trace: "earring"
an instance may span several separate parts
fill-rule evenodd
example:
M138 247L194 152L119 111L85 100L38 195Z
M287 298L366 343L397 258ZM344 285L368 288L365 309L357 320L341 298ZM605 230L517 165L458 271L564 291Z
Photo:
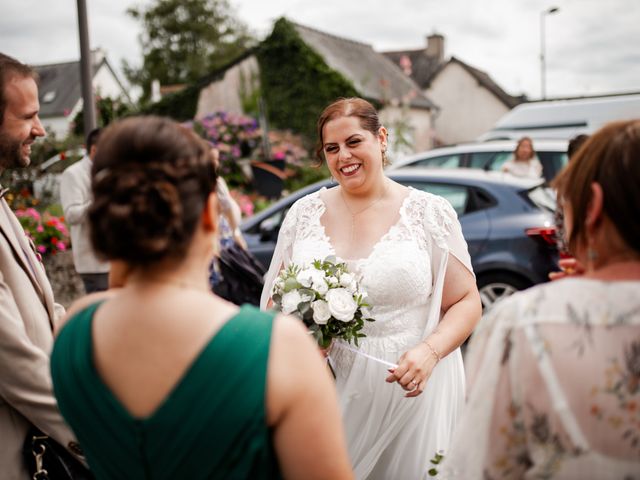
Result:
M381 150L382 159L382 163L384 167L388 166L389 164L390 163L386 154L386 146L385 148Z
M595 268L595 263L599 257L598 253L592 245L591 239L588 239L587 252L586 250L587 262L587 270L592 272Z
M335 177L334 179L333 175L331 175L330 180L330 181L332 184L335 183Z

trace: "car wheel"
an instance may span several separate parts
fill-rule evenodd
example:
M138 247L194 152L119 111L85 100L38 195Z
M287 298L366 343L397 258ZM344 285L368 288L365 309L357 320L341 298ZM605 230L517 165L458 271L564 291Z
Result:
M483 310L488 309L501 300L511 295L517 291L528 288L533 285L524 279L512 274L506 273L491 273L478 277L477 284L482 304Z

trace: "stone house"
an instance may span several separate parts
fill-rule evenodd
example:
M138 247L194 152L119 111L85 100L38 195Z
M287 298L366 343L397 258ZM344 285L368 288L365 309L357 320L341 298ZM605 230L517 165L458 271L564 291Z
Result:
M405 74L384 55L374 50L371 45L333 35L294 23L295 30L304 43L320 55L328 67L338 72L351 83L362 96L381 105L380 113L381 119L390 132L391 153L405 153L430 149L433 145L433 117L437 107L421 90L414 80ZM201 89L197 104L196 119L220 108L232 112L243 113L243 101L259 89L260 67L254 51L250 51L232 64L217 72L212 73Z
M526 101L524 97L515 97L507 93L486 73L453 56L445 60L445 40L442 35L434 34L427 37L426 47L421 49L383 52L385 56L391 60L418 84L425 95L438 105L439 109L434 125L438 144L445 145L472 141L487 131L506 113L519 103Z

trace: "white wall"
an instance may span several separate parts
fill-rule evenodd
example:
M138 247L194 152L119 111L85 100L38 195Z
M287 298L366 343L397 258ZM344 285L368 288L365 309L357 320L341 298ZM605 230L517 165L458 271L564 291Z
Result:
M491 129L498 119L510 110L488 90L479 84L476 79L457 63L449 63L437 76L425 93L441 109L434 121L435 130L439 140L445 144L452 144L473 141L480 135Z
M432 115L429 110L388 106L380 111L380 119L382 123L388 130L390 135L389 142L389 155L392 161L400 156L430 149L433 145ZM399 134L396 130L396 125L407 123L406 136L412 144L409 149L396 148L396 141Z
M107 65L103 64L94 75L92 84L95 92L102 97L108 97L115 99L122 97L126 100L126 94L121 85L117 80L111 70Z
M69 130L70 122L75 117L69 116L66 117L64 116L45 118L41 118L41 122L47 131L47 133L51 133L55 134L56 138L60 139L65 138Z
M208 114L218 110L222 110L235 113L243 113L241 93L244 90L248 94L256 90L259 84L259 67L255 56L251 56L226 71L222 79L209 85L201 90L196 113L196 118L200 118Z

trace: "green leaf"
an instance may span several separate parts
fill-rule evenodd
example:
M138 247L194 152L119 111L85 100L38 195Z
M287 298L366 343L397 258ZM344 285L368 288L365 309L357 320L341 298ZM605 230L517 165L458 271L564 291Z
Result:
M301 288L303 286L294 278L288 278L285 282L284 289L285 293Z

